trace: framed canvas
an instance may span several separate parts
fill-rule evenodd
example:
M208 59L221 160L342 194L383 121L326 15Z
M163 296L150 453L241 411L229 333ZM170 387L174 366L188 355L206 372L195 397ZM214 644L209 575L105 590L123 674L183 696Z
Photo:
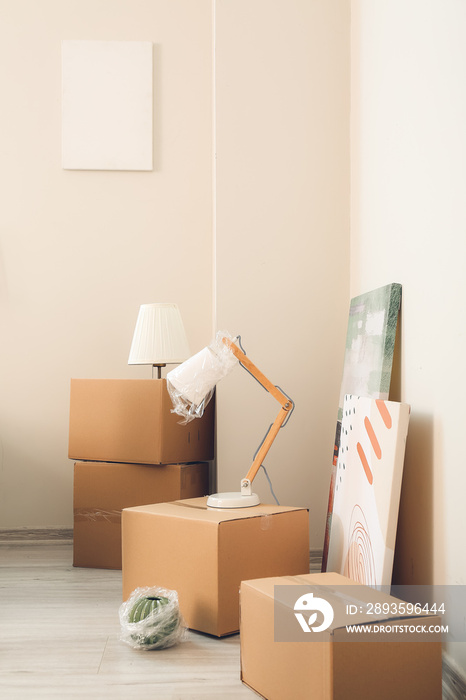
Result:
M401 298L401 284L393 283L352 298L350 305L345 350L343 373L339 402L330 485L322 564L322 571L326 571L330 533L332 525L332 517L337 463L339 451L344 397L349 394L377 399L389 399L389 393L396 334Z
M331 531L329 541L328 570L340 573L362 584L372 586L391 585L394 552L404 459L410 411L408 404L346 395L344 399L339 455L337 462Z

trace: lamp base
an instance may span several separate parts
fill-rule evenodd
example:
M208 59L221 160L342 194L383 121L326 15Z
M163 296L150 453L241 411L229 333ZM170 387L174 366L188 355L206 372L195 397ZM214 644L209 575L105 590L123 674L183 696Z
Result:
M245 495L240 492L226 492L224 493L219 493L210 495L207 501L207 506L217 508L226 508L230 509L235 508L242 508L255 506L260 504L260 498L254 493L247 495Z

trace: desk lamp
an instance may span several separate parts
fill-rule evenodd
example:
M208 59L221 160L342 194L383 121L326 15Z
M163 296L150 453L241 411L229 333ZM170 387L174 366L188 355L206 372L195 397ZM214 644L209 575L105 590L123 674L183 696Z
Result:
M141 305L139 310L128 361L130 365L148 364L152 366L152 376L157 367L157 378L161 379L161 368L169 364L181 363L189 357L190 353L189 347L180 312L177 305L173 303L152 303Z
M248 358L242 348L238 346L239 338L232 339L225 333L219 331L213 343L167 374L167 387L171 397L175 412L184 417L184 423L203 415L204 408L212 396L216 385L220 379L227 375L238 363L256 379L280 404L280 410L275 420L270 426L254 457L253 461L246 475L241 481L240 492L217 493L208 497L207 506L219 508L238 508L255 506L260 503L258 496L252 492L252 483L279 430L289 418L294 407L294 402L280 389L269 381L265 376Z

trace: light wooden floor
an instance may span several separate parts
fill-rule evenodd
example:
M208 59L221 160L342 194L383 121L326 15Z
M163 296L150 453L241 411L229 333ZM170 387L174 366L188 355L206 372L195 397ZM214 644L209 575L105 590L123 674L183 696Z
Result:
M0 531L0 700L78 699L167 700L252 699L258 696L240 682L239 635L219 639L189 631L187 641L170 649L153 652L136 651L119 641L120 630L118 612L121 601L121 572L72 567L72 531L23 533ZM465 697L456 682L444 684L444 699L456 700ZM317 551L310 561L310 571L320 571L320 557Z
M240 699L257 698L256 694L242 684L239 678L239 635L218 639L189 631L187 641L170 649L152 652L136 651L119 641L119 625L118 610L121 603L121 572L90 569L72 568L72 540L37 541L21 540L13 542L3 537L0 541L0 699L5 700L53 699L68 700L86 697L90 700L111 699L163 700L223 698Z

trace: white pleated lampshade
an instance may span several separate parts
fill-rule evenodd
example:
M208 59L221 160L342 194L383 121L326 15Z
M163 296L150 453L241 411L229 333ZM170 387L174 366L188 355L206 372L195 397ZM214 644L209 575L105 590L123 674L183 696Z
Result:
M177 305L173 303L153 303L141 305L139 311L128 361L130 365L143 364L160 365L181 363L191 355L180 312Z

